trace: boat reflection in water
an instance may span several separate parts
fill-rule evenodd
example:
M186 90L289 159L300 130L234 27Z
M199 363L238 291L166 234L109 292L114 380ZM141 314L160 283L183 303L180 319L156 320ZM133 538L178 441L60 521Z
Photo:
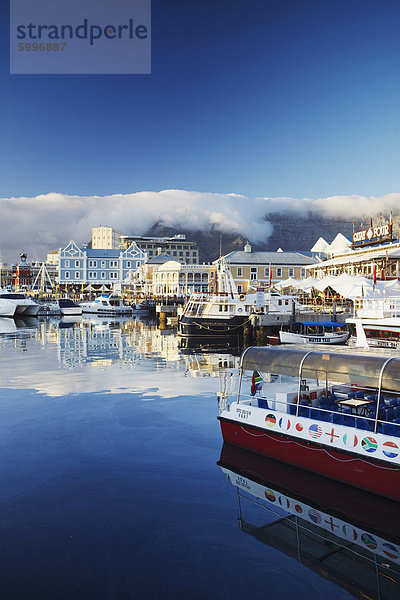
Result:
M23 318L21 317L14 319L0 317L0 339L24 339L32 337L35 335L39 325L37 318L33 317L27 317Z
M393 600L400 597L400 524L398 503L295 468L224 443L218 464L237 490L239 525L242 531L294 558L327 579L351 592L355 597L382 600ZM256 520L254 510L260 508L261 525L248 522L245 517L246 509L252 514L252 520Z

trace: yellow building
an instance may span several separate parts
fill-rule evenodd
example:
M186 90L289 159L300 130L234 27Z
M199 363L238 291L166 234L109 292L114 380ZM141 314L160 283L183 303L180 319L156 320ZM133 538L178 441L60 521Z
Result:
M273 285L290 277L297 279L306 278L306 267L314 264L318 262L317 260L299 252L287 252L279 251L275 252L253 251L248 243L242 251L235 251L228 254L224 257L229 266L237 288L238 293L254 292L257 287L268 287ZM219 261L214 261L214 266Z

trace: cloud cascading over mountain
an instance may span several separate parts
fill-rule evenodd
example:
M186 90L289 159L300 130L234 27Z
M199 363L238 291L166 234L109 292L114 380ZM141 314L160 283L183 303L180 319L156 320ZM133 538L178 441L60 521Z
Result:
M158 192L146 191L129 194L118 194L107 196L77 196L55 193L50 193L33 197L0 198L0 244L1 260L15 262L21 250L28 251L30 259L44 259L47 252L65 246L72 238L79 244L89 241L92 226L105 225L118 229L127 234L144 235L155 222L184 231L207 231L214 228L223 232L238 232L256 242L266 241L272 232L272 226L265 217L269 214L287 212L305 215L309 210L330 218L367 219L382 212L386 216L399 205L400 193L366 197L355 195L334 196L316 199L277 197L264 197L252 198L232 193L223 194L178 190L163 190Z

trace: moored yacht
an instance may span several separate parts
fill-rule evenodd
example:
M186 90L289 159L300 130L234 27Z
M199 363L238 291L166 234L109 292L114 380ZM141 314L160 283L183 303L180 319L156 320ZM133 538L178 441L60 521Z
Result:
M15 309L13 314L7 314L0 313L2 317L3 316L14 316L21 315L34 317L38 314L40 306L38 304L21 292L10 292L6 290L0 290L0 300L4 300L13 305Z
M78 304L72 300L68 298L59 298L53 302L42 306L41 309L44 315L56 315L73 316L82 314L82 307Z
M83 303L80 305L83 313L91 313L101 315L107 315L111 316L116 315L128 315L132 314L132 308L129 306L124 304L119 296L111 294L105 294L96 298L90 302Z

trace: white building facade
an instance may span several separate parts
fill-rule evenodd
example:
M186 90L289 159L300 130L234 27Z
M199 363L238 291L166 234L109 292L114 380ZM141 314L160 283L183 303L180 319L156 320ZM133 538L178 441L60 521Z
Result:
M81 284L108 285L120 284L127 278L128 274L136 270L146 259L146 254L133 243L129 248L125 249L121 248L117 249L96 249L80 248L72 240L65 249L60 249L59 254L58 275L60 284L66 284L77 285Z

